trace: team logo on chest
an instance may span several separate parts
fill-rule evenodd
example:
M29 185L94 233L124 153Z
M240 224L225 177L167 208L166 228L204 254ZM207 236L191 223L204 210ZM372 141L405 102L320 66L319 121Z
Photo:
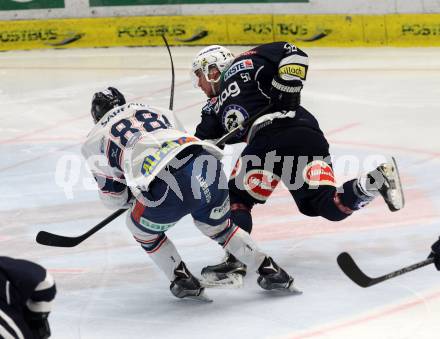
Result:
M249 114L242 106L231 104L226 107L223 112L222 117L222 123L225 130L230 131L235 128L239 126L243 121L249 118ZM241 131L236 135L239 137L243 135L245 131Z

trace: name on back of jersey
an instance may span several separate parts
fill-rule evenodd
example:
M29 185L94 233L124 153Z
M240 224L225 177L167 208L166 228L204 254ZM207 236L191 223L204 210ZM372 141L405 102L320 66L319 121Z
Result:
M121 108L115 109L106 114L99 122L102 127L105 127L113 117L117 116L120 113L130 109L131 108L136 107L134 108L143 107L141 108L145 107L145 105L136 103L129 103L129 104L119 107Z

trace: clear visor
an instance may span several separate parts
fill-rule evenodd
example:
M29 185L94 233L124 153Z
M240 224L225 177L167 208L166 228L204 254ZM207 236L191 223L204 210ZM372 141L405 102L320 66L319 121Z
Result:
M192 83L195 88L200 88L199 83L200 77L204 77L205 80L209 83L214 84L219 82L221 77L221 73L218 69L218 68L215 64L211 64L206 67L201 67L194 70L191 70L191 77ZM214 74L216 69L218 72L218 76L215 78Z

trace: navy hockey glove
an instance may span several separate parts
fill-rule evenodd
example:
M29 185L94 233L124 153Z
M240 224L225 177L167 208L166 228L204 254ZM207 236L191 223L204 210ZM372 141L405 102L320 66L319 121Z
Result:
M48 320L49 313L38 313L25 310L24 317L31 331L36 339L46 339L51 336L51 332Z
M440 237L431 247L432 252L430 254L428 257L429 258L434 258L435 261L434 262L436 269L440 271Z
M273 103L275 110L280 111L293 111L297 109L300 104L300 92L303 86L301 80L287 80L281 79L277 74L273 79L271 84L272 86L270 90L271 103Z

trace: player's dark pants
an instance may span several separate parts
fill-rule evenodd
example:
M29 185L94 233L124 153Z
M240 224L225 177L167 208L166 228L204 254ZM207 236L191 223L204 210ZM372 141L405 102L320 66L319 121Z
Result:
M320 216L332 221L339 221L349 216L359 203L359 197L355 189L356 180L347 181L338 195L329 152L329 146L315 118L301 107L296 118L277 119L270 125L257 132L251 142L243 151L233 171L229 184L231 203L232 218L235 223L248 232L252 230L252 221L250 211L254 203L264 203L280 181L284 183L293 197L301 213L310 216Z
M9 280L5 273L0 269L0 338L13 337L17 337L22 336L26 338L34 338L32 333L23 316L24 311L20 305L16 304L12 304L10 292L11 290L15 290L15 288L11 287Z
M0 338L13 337L19 337L21 334L24 338L29 339L35 338L28 326L19 312L5 303L0 300Z

